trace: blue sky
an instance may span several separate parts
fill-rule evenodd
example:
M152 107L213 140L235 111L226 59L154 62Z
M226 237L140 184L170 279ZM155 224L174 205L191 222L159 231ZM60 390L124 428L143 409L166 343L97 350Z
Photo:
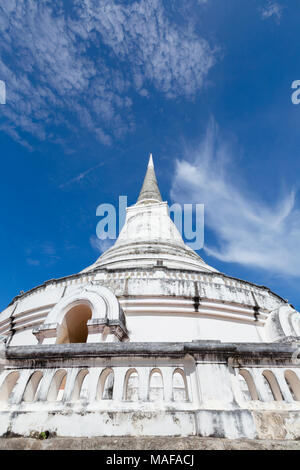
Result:
M0 147L1 155L0 190L1 212L0 250L1 258L0 309L5 307L14 296L47 280L78 272L93 262L100 255L96 236L96 207L103 202L117 205L119 195L127 195L129 204L135 203L143 180L149 152L153 153L159 185L164 199L173 202L205 204L205 247L199 254L210 264L227 274L267 286L300 309L300 200L299 196L300 146L299 141L300 107L291 103L292 82L300 78L299 32L300 0L185 0L139 0L134 1L82 0L64 1L2 0L0 7L0 80L5 81L7 94L6 105L0 105Z

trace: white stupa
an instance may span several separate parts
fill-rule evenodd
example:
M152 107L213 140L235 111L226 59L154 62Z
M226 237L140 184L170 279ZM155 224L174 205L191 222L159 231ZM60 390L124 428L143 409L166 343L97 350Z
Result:
M60 279L53 279L15 298L0 315L0 332L2 339L0 370L0 435L9 432L25 435L46 429L61 436L136 435L189 435L260 438L270 437L299 438L300 385L299 366L296 360L300 333L300 315L292 306L268 288L225 275L210 266L186 244L169 216L168 203L162 201L155 173L152 156L150 157L145 179L136 204L128 208L124 227L114 245L99 257L97 261L77 274ZM138 416L138 426L132 416Z

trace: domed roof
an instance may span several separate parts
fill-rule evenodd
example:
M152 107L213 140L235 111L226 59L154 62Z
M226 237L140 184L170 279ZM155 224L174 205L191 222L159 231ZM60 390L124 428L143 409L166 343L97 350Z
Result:
M206 264L200 256L188 246L184 242L181 235L169 215L168 203L162 201L155 173L152 155L150 155L147 171L141 191L136 204L126 209L126 220L118 238L113 246L101 255L95 263L84 270L84 272L102 268L113 269L139 267L148 267L158 265L173 268L205 272L217 272L217 270Z

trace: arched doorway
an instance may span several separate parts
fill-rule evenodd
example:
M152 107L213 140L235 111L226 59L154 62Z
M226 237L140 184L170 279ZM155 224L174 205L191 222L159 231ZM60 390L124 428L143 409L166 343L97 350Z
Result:
M86 343L88 335L88 329L87 324L88 320L92 318L92 312L89 304L82 303L74 306L65 314L62 324L59 326L57 336L56 344L77 343Z

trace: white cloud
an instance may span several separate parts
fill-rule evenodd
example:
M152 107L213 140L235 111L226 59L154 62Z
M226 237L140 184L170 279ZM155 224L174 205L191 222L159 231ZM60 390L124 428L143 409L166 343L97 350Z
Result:
M283 7L277 2L273 1L269 1L265 6L260 9L262 18L265 19L272 18L270 17L275 17L278 21L281 19Z
M5 119L1 128L24 145L24 131L40 140L51 139L60 143L61 138L56 130L62 125L74 135L82 128L91 132L105 145L110 145L114 138L118 138L134 128L133 105L130 96L132 92L149 97L149 88L154 87L168 98L180 96L191 97L200 91L208 72L214 63L214 52L206 41L185 20L186 26L180 26L168 17L168 13L161 0L142 0L124 3L119 3L108 0L74 0L67 9L62 2L38 2L34 0L2 0L0 7L0 36L2 52L0 60L0 78L7 84L7 104L1 108Z
M11 9L11 0L2 0L0 8L0 16L2 23L1 39L2 55L0 61L0 76L7 82L7 103L1 111L4 116L3 129L23 145L24 137L20 137L21 132L25 132L41 140L49 139L56 141L57 129L62 126L69 131L75 140L79 130L84 129L90 131L105 145L110 145L115 132L113 124L116 120L127 132L131 127L130 101L122 95L128 86L119 75L117 71L110 71L105 65L100 57L89 58L86 52L89 42L84 42L72 29L66 12L57 10L54 4L42 2L16 0L14 9Z
M197 150L189 151L185 157L176 163L176 172L171 194L173 201L183 202L205 203L205 223L217 236L218 246L205 246L205 252L225 262L232 262L263 269L275 274L283 275L300 276L300 212L296 205L295 198L296 192L292 190L281 198L273 206L261 200L247 188L247 184L242 182L233 171L233 159L226 143L221 141L215 124L211 123L207 131L205 138Z
M115 240L107 239L100 239L94 235L93 234L90 238L90 244L92 248L100 254L104 252L110 248L115 242Z
M181 28L169 20L160 0L143 0L129 4L117 4L108 0L100 2L91 9L89 0L83 0L89 16L89 25L94 27L101 35L102 39L120 59L130 64L135 85L138 90L148 83L152 83L157 89L170 97L181 95L192 96L202 87L204 78L214 62L213 52L206 41L194 33L191 28Z

